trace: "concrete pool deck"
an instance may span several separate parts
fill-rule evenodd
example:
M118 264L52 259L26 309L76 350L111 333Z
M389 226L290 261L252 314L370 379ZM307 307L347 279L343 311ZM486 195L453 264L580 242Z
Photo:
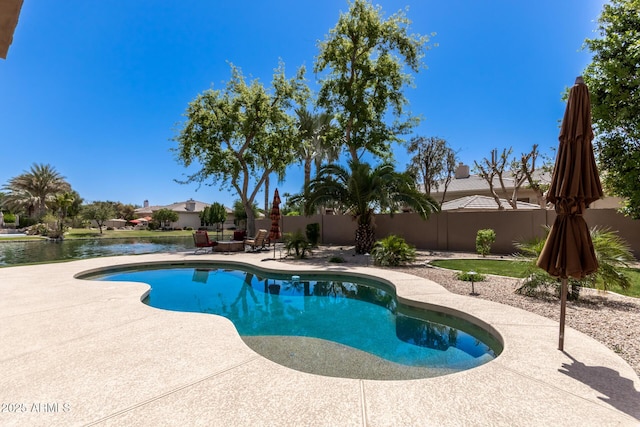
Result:
M216 425L435 426L483 425L640 426L640 380L628 364L602 344L571 328L566 329L564 353L557 350L558 323L525 311L484 300L452 294L434 282L395 271L340 265L293 265L274 261L262 262L267 253L252 253L195 255L184 253L125 256L0 269L0 426L137 425ZM401 381L382 381L336 378L303 373L278 365L253 351L241 340L230 320L209 314L170 312L147 306L139 300L149 287L145 284L120 282L90 282L73 278L80 272L106 267L141 263L211 261L230 263L242 262L267 270L331 272L335 271L378 276L394 284L399 298L459 310L492 326L504 338L504 351L497 359L477 368L436 378Z

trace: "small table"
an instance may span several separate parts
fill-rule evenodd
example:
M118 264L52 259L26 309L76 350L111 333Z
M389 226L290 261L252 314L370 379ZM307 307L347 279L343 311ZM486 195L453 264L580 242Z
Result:
M244 251L244 241L218 241L216 246L214 246L213 251L216 252L226 252L224 253L233 252L239 252Z

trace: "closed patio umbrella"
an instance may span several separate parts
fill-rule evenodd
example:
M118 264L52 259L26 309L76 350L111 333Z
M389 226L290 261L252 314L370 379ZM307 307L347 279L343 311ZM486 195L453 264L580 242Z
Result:
M272 222L269 234L269 240L273 241L274 249L274 258L275 260L276 246L275 242L280 239L282 235L280 225L280 221L281 217L279 205L281 201L279 194L278 189L275 189L271 212L270 217Z
M536 265L553 276L561 278L561 303L559 345L559 350L563 350L567 286L568 277L580 279L598 270L598 265L588 227L583 217L583 212L588 205L602 197L602 189L593 152L590 99L588 89L584 83L582 77L578 77L570 92L559 136L559 146L547 200L554 204L557 215Z

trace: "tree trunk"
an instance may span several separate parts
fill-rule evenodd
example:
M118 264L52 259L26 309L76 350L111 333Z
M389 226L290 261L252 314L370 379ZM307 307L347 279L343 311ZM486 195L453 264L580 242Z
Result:
M375 241L375 231L370 223L362 223L364 224L359 224L356 230L355 245L355 254L361 254L370 253L374 245Z
M267 174L265 181L264 180L265 188L265 193L264 206L265 216L268 215L269 209L269 177Z
M310 158L306 158L304 164L304 187L305 191L307 189L310 182L311 169L311 165L312 159Z
M246 215L247 217L246 222L247 236L255 236L255 216L252 208L251 207L251 202L247 201L243 201L244 206Z

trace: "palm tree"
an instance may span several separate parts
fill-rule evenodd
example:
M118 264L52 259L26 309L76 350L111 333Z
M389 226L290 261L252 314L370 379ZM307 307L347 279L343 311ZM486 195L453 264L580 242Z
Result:
M613 230L591 227L590 233L594 249L599 266L597 271L583 279L568 278L571 286L571 291L569 298L578 300L580 287L585 287L601 289L606 291L616 287L627 289L631 286L630 278L622 270L630 267L635 260L628 243ZM516 292L518 293L532 296L549 287L556 287L559 295L559 279L551 276L545 271L537 266L536 262L540 255L545 243L546 237L533 239L525 242L517 242L516 246L520 254L527 262L526 275ZM548 236L551 227L545 227L545 231Z
M65 192L63 193L59 193L55 195L53 200L50 204L52 209L56 211L58 218L58 237L63 239L64 231L64 224L69 212L73 205L75 201L75 197L74 192Z
M2 188L9 192L4 202L11 209L19 208L17 211L40 217L46 212L47 206L47 202L51 202L56 194L71 191L71 187L61 175L51 165L34 164L29 171L10 179L9 182Z
M439 211L439 207L436 201L418 190L414 181L409 174L396 172L392 164L385 162L374 168L370 165L351 160L349 164L350 170L340 165L331 164L322 167L315 178L310 182L307 193L303 194L305 213L311 215L317 207L336 202L358 222L355 237L355 251L359 254L369 253L375 242L375 234L373 224L373 216L376 211L387 211L392 214L407 206L418 213L425 219L434 211Z
M302 139L301 143L298 147L298 153L304 166L304 186L307 187L311 179L311 166L314 162L317 170L319 170L323 161L332 162L338 159L339 155L340 147L333 144L333 131L336 129L332 127L331 123L333 116L327 112L315 114L303 108L299 108L296 112L298 116L298 124Z
M26 216L31 217L34 215L38 202L37 198L27 191L19 190L15 190L7 193L2 202L2 207L7 209L12 212L22 214L26 214ZM8 185L3 188L8 188Z

